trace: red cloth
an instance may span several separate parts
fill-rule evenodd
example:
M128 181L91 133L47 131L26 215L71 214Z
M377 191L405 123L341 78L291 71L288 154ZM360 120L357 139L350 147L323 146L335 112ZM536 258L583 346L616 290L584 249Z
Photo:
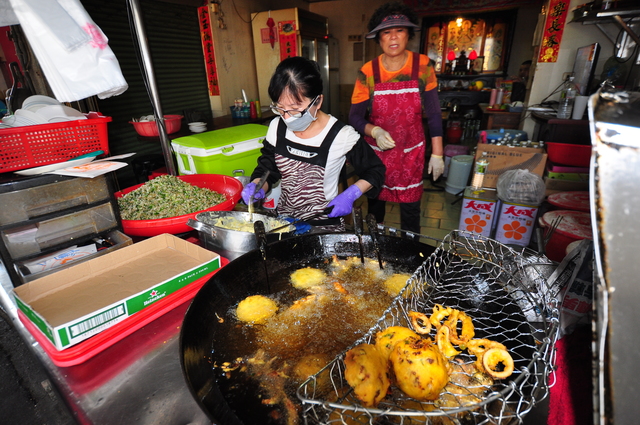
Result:
M549 412L547 425L584 425L593 423L593 394L591 334L591 326L581 326L576 328L574 332L561 338L557 343L555 385L550 389Z

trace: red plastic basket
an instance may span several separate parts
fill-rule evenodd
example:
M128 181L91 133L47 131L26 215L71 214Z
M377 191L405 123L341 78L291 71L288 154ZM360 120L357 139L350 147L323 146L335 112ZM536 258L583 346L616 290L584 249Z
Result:
M0 172L7 172L57 163L69 160L77 156L99 150L109 153L107 123L113 121L111 117L102 116L93 112L86 115L88 119L48 124L17 127L5 129L0 129Z
M232 211L240 199L243 187L241 182L236 178L224 175L214 174L195 174L193 175L176 176L181 180L198 187L210 189L223 194L227 196L227 200L210 208L200 211L185 215L159 219L147 220L121 220L124 233L130 236L152 237L163 233L178 234L188 232L194 230L187 223L190 218L194 219L197 214L204 211ZM136 189L144 185L143 183L118 191L114 195L117 199Z

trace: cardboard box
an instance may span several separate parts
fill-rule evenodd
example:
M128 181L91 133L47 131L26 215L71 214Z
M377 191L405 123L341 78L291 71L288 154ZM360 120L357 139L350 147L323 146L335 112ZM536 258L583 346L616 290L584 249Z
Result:
M585 191L589 190L589 181L582 180L578 181L574 180L554 179L547 176L546 175L543 179L545 183L545 196L548 196L554 193L560 192L571 191Z
M221 267L220 255L169 234L162 234L100 257L71 267L22 285L13 290L18 308L38 327L57 349L61 350L78 343L118 323L198 279Z
M547 155L542 148L508 147L510 146L487 144L478 144L475 157L476 161L486 152L485 158L489 161L488 169L483 182L483 187L491 188L495 188L499 177L502 173L509 170L526 169L542 177L546 167Z

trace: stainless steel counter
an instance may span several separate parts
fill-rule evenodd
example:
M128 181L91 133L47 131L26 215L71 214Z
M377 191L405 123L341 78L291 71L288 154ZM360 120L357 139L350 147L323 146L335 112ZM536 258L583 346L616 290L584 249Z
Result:
M190 393L181 370L179 352L179 342L180 328L184 314L189 305L188 301L184 303L84 362L75 366L61 367L54 364L51 359L19 320L12 292L13 286L4 266L0 262L0 302L13 321L16 328L51 375L53 380L73 411L81 424L118 425L127 423L144 424L192 425L212 424Z

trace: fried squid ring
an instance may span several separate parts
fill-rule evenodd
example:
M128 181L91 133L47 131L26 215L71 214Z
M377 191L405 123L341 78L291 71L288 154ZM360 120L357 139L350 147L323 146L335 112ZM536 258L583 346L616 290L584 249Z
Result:
M443 324L450 329L450 339L452 343L461 346L462 349L466 348L466 343L470 341L475 335L475 329L471 318L464 312L457 310L453 310L447 321ZM458 335L458 322L461 322L461 331Z
M446 326L441 326L439 330L437 331L436 340L437 347L444 356L450 358L455 356L461 353L451 344L450 329Z
M423 313L416 312L411 310L408 314L413 328L416 333L423 335L429 334L431 330L431 323L428 316Z
M483 353L482 360L483 366L487 374L488 374L495 379L504 379L510 376L514 370L514 362L511 356L506 349L494 348L490 348ZM498 365L502 365L501 371Z
M445 318L449 317L452 314L453 310L451 307L444 307L440 304L436 304L433 308L433 314L429 318L430 323L438 330L439 330Z
M477 357L475 364L477 369L482 372L486 372L483 362L484 353L490 349L494 348L499 349L506 351L506 347L502 344L488 339L471 339L467 344L467 351Z
M467 342L467 350L472 354L477 356L480 355L486 351L491 348L497 348L501 349L506 350L506 348L503 344L487 339L472 339Z

